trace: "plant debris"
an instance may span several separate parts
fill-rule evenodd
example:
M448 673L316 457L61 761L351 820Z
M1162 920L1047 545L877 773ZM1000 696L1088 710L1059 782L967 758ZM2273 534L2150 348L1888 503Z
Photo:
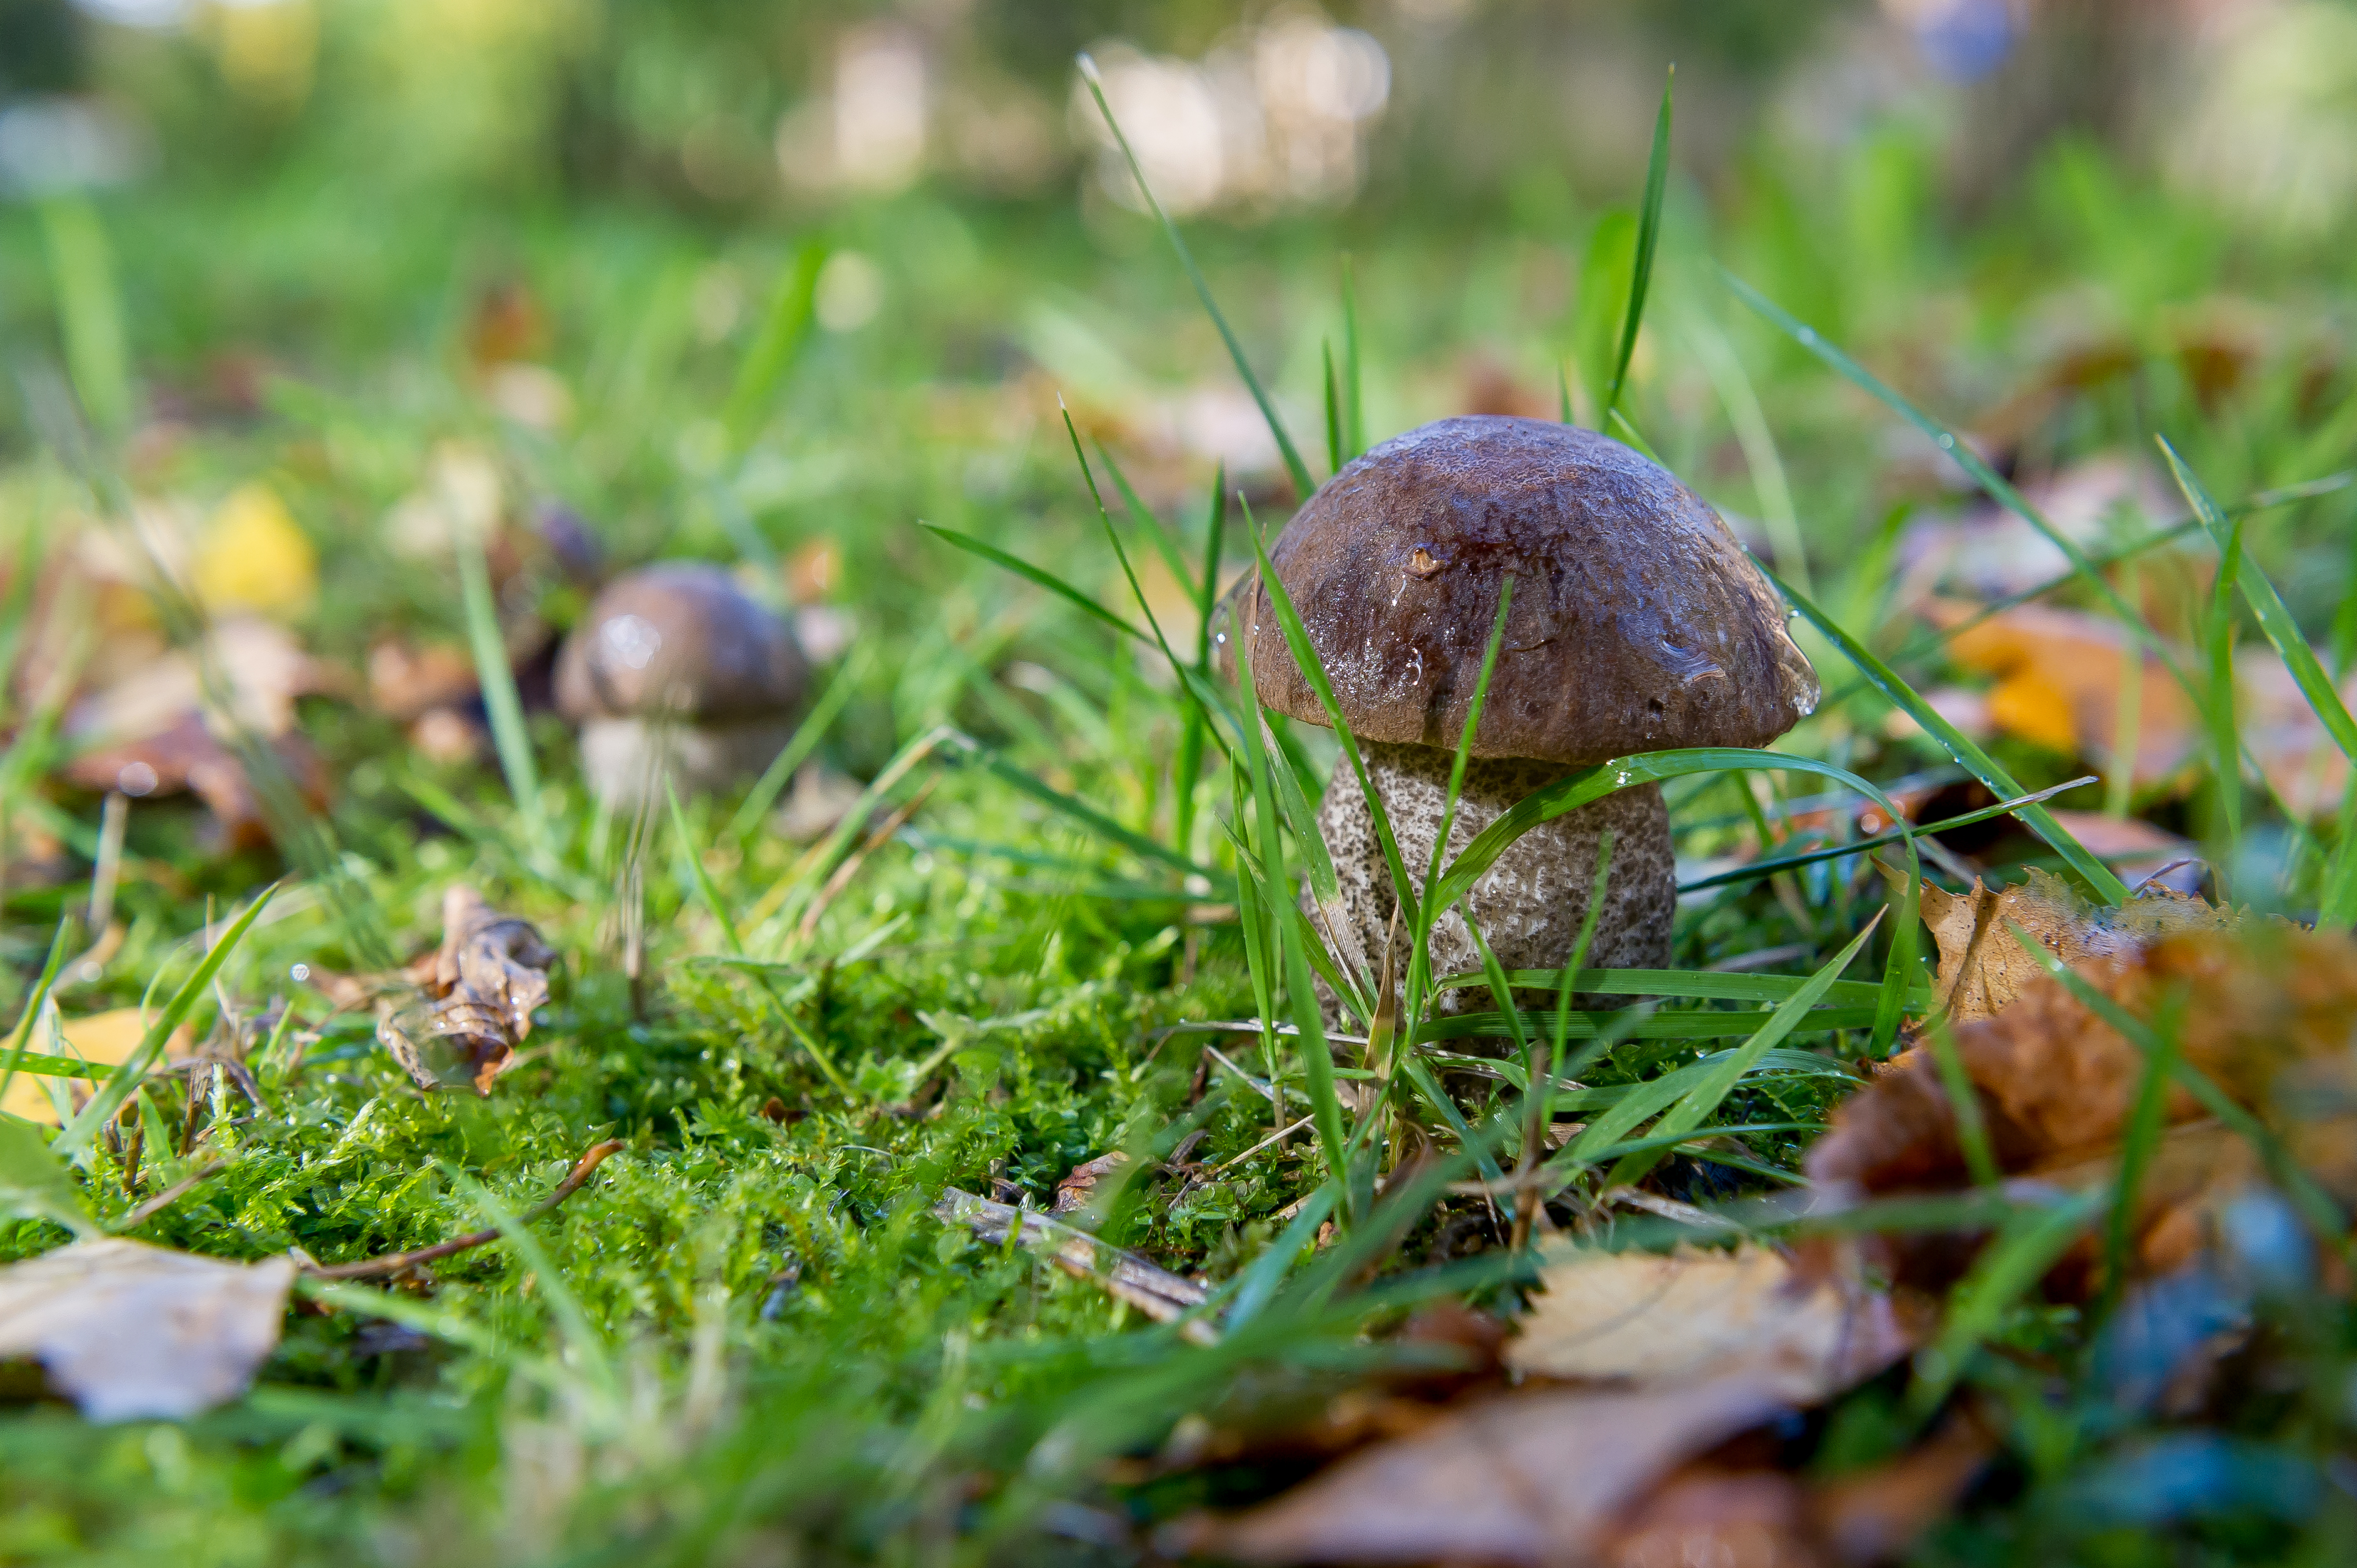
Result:
M1797 1404L1815 1403L1878 1371L1908 1352L1918 1336L1884 1293L1870 1291L1835 1269L1804 1270L1773 1249L1749 1244L1730 1251L1577 1253L1544 1269L1544 1288L1505 1353L1508 1366L1524 1374L1663 1388L1734 1378L1758 1384Z
M2023 884L1992 889L1976 879L1968 893L1953 895L1926 881L1920 889L1922 918L1938 948L1938 999L1955 1024L1989 1017L2047 977L2040 963L2012 937L2010 927L2018 924L2064 962L2074 967L2131 952L2166 933L2183 929L2232 928L2240 917L2201 899L2156 886L2117 909L2096 909L2058 875L2033 868Z
M1203 1286L1040 1213L991 1201L956 1188L948 1188L931 1211L945 1223L966 1225L983 1242L1002 1246L1019 1226L1021 1246L1046 1252L1051 1262L1072 1277L1088 1281L1157 1322L1175 1322L1204 1304L1209 1294ZM1186 1323L1181 1335L1196 1343L1211 1343L1218 1337L1214 1326L1198 1317Z
M459 883L444 895L444 940L435 954L411 968L411 979L421 988L426 1003L379 1001L377 1036L418 1085L428 1090L468 1085L488 1096L492 1081L514 1062L517 1048L531 1032L533 1012L549 999L548 967L557 957L529 922L493 910L474 888Z
M51 1382L93 1420L182 1419L241 1396L276 1344L296 1263L285 1256L242 1264L118 1239L82 1240L0 1270L0 1355L38 1359Z

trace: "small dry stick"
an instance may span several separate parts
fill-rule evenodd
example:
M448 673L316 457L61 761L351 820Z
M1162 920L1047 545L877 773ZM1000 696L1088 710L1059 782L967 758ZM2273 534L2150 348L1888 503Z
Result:
M200 1184L227 1169L225 1163L211 1163L160 1193L139 1204L128 1212L114 1229L120 1232L133 1230L169 1207Z
M462 1235L419 1250L339 1265L306 1268L308 1277L334 1281L390 1275L496 1240L501 1232L493 1229ZM520 1223L527 1223L549 1213L578 1189L604 1160L626 1146L622 1140L609 1140L591 1146L550 1196L522 1216Z

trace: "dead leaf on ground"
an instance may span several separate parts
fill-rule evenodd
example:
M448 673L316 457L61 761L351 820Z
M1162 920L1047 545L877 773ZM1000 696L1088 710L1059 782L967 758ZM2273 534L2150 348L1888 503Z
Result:
M389 1001L379 1002L378 1036L419 1086L429 1089L469 1085L487 1096L491 1083L515 1058L515 1051L531 1032L533 1013L550 996L547 968L557 957L529 922L493 910L470 886L453 885L444 896L444 940L436 953L411 970L425 1000L398 1006Z
M211 733L203 718L191 711L154 735L83 753L64 768L64 778L84 788L147 798L191 791L211 811L222 849L263 848L271 839L259 795L242 759ZM291 732L268 742L268 749L302 799L317 811L327 806L326 776L316 752L299 733Z
M2000 613L1958 633L1949 643L1950 656L1963 668L1993 676L1997 683L1986 694L1987 717L1998 729L2054 750L2108 764L2119 750L2121 692L2128 669L2139 670L2133 779L2139 788L2163 783L2185 768L2200 744L2200 714L2158 659L2136 651L2119 623L2079 611L2027 604ZM1935 624L1952 627L1977 609L1951 601L1933 601L1927 610Z
M1772 1391L1757 1383L1726 1379L1682 1388L1631 1392L1547 1391L1511 1395L1462 1407L1417 1434L1362 1450L1268 1503L1230 1517L1193 1516L1175 1523L1157 1544L1168 1554L1201 1553L1256 1563L1472 1562L1543 1568L1587 1563L1617 1515L1677 1465L1781 1412L1786 1405Z
M240 1264L115 1239L78 1240L38 1257L0 1268L0 1356L38 1359L52 1384L93 1420L182 1419L241 1396L277 1341L296 1264L286 1257Z
M2095 908L2061 877L2034 868L2023 884L1994 889L1976 880L1968 893L1953 895L1926 881L1920 888L1921 916L1938 947L1938 995L1953 1024L1985 1019L2012 1003L2028 986L2045 982L2044 971L2013 937L2011 926L2019 925L2063 962L2076 968L2093 961L2127 955L2164 935L2179 930L2232 928L2241 917L2158 886L2118 908Z
M1507 1365L1523 1373L1658 1388L1738 1378L1796 1404L1815 1404L1882 1369L1908 1352L1916 1337L1887 1296L1828 1273L1804 1273L1773 1249L1747 1244L1732 1251L1683 1250L1668 1254L1579 1252L1544 1270L1544 1289L1506 1351Z
M2209 922L2076 964L2089 983L2136 1016L2150 1019L2172 997L2181 1055L2236 1101L2272 1121L2328 1187L2357 1187L2357 1140L2350 1136L2357 1079L2350 1050L2350 1020L2357 1015L2357 941L2268 921L2229 929ZM2144 1053L2093 1015L2057 981L2043 976L2024 985L2001 1013L1958 1026L1953 1038L1965 1075L1976 1090L1995 1155L2004 1171L2064 1186L2105 1178L2146 1066ZM1872 1193L1962 1187L1968 1178L1951 1110L1928 1046L1906 1050L1842 1107L1806 1160L1812 1180L1837 1190ZM2172 1126L2145 1182L2139 1232L2150 1248L2171 1210L2259 1178L2255 1159L2240 1140L2200 1118L2200 1105L2180 1088L2165 1103Z
M1130 1163L1130 1156L1124 1151L1114 1150L1074 1167L1057 1186L1050 1212L1057 1215L1070 1214L1085 1208L1094 1197L1101 1180L1118 1172Z
M369 695L373 705L390 717L405 721L414 719L429 710L474 700L479 687L472 656L462 647L447 643L428 643L412 646L393 638L376 642L369 650L366 667Z

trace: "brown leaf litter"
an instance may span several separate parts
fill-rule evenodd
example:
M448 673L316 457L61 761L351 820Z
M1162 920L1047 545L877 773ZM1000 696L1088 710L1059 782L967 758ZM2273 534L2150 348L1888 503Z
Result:
M493 1080L515 1062L517 1049L531 1032L533 1013L549 999L548 967L557 957L528 921L493 910L473 887L459 883L446 891L443 940L437 951L410 970L424 997L398 1005L385 999L378 1002L378 1037L422 1088L469 1086L487 1096Z
M2134 1015L2149 1020L2168 1009L2183 1059L2273 1126L2312 1175L2332 1191L2357 1197L2357 1059L2352 1057L2350 1019L2357 1015L2357 941L2272 921L2239 924L2196 900L2166 899L2158 932L2141 942L2117 940L2134 924L2107 926L2110 950L2064 953L2091 986ZM1999 1011L1960 1023L1953 1037L1965 1076L1975 1088L1996 1162L2004 1172L2065 1187L2106 1180L2145 1069L2146 1056L2050 976L2024 980ZM1929 1045L1916 1044L1844 1104L1807 1159L1811 1178L1838 1195L1959 1188L1969 1179L1952 1112ZM2172 1267L2203 1245L2210 1207L2262 1178L2255 1155L2179 1087L2166 1100L2167 1135L2144 1182L2137 1232L2146 1267ZM2013 940L1999 920L1983 944Z
M1897 1361L1914 1345L1920 1325L1829 1252L1801 1262L1767 1248L1746 1246L1731 1252L1684 1251L1665 1256L1576 1251L1545 1269L1544 1291L1505 1354L1507 1364L1534 1381L1522 1390L1428 1412L1395 1437L1361 1450L1272 1501L1232 1517L1191 1516L1165 1533L1164 1550L1207 1552L1260 1563L1480 1562L1544 1568L1596 1563L1717 1562L1802 1564L1837 1560L1813 1490L1772 1469L1695 1469L1702 1457L1799 1407L1821 1402ZM1895 1531L1848 1525L1848 1534L1882 1541Z
M1922 918L1938 949L1938 1000L1953 1024L1988 1018L2035 984L2047 982L2043 967L2015 940L2010 928L2018 924L2057 958L2074 968L2130 953L2168 932L2200 929L2228 929L2238 918L2232 911L2216 909L2201 899L2157 886L2117 908L2093 908L2058 875L2033 869L2024 884L1992 889L1976 879L1968 893L1953 895L1926 881L1919 888Z
M276 1344L296 1263L284 1256L248 1264L207 1258L118 1239L82 1240L0 1270L0 1355L39 1360L52 1386L75 1401L86 1416L97 1421L186 1418L240 1396Z

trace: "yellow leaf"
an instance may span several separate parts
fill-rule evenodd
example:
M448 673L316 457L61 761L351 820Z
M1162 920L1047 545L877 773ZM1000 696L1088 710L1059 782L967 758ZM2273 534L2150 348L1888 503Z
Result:
M2080 744L2072 702L2068 695L2040 673L2023 670L2003 681L1988 695L1987 709L1990 720L2009 734L2058 752L2075 755Z
M192 576L199 596L212 608L244 607L271 613L294 614L308 607L317 592L317 574L316 552L276 493L266 485L256 481L233 491L212 514L193 564Z

